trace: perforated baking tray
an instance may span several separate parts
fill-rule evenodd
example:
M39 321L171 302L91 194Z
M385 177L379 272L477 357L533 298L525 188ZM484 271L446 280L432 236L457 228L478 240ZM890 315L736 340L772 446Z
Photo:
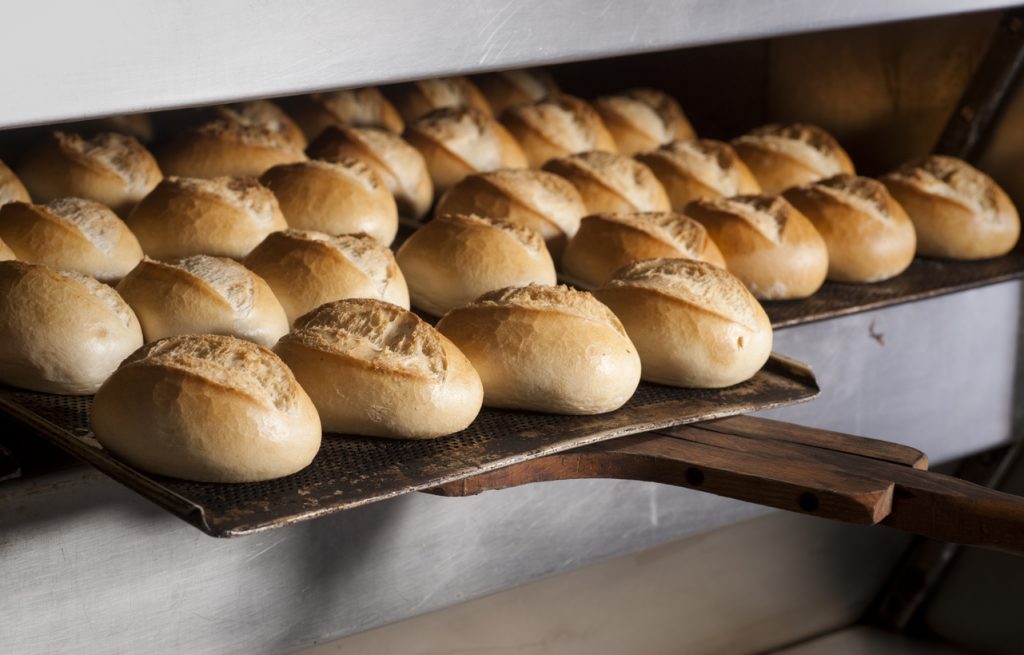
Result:
M811 371L802 364L774 355L765 368L749 381L723 390L685 390L643 383L628 404L615 412L594 416L567 416L485 409L467 430L438 440L406 441L327 435L312 465L292 476L261 483L231 484L192 483L145 473L125 465L103 450L93 437L88 423L92 397L51 395L0 387L0 411L36 430L38 434L211 535L221 537L241 535L277 527L450 482L532 458L615 437L811 400L820 391Z

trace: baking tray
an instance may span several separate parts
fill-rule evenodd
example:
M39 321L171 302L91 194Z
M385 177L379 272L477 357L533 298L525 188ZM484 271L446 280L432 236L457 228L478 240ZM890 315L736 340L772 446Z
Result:
M631 400L618 411L595 416L569 416L485 408L471 426L460 433L434 440L407 441L328 435L312 465L294 475L262 483L222 484L188 482L145 473L123 464L101 448L92 435L88 419L93 397L43 394L0 386L0 411L36 430L40 436L88 463L212 536L227 537L262 531L451 482L533 458L620 436L807 401L818 395L819 389L812 372L804 365L774 354L762 371L745 383L718 390L685 390L643 382Z

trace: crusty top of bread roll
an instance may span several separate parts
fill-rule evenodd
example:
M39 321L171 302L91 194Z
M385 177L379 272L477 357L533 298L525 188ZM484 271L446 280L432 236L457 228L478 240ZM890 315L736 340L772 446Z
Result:
M79 135L60 132L55 132L52 137L63 153L85 165L98 166L123 178L131 192L144 193L153 187L161 176L150 153L133 137L117 133L101 133L90 139L85 139Z
M543 169L569 179L579 190L590 213L625 211L670 211L670 203L664 188L648 167L629 157L601 151L593 151L552 160L545 165Z
M291 110L293 116L304 132L309 141L316 138L329 126L376 127L400 135L405 127L404 122L396 109L376 87L365 87L312 94L295 102Z
M765 125L733 140L732 144L759 181L766 193L781 193L786 188L843 173L854 174L854 167L848 155L834 138L827 131L812 125L796 123Z
M536 168L543 166L550 159L578 153L596 150L614 152L618 151L614 138L595 109L586 102L578 98L564 94L532 104L510 108L502 117L502 122L522 145L530 166Z
M307 157L301 148L296 148L287 136L264 125L222 118L213 120L179 134L160 151L160 163L167 175L206 178L226 176L243 177L247 176L256 177L275 165L305 161Z
M444 78L428 79L399 85L393 88L392 96L395 105L406 122L410 123L437 109L451 107L475 109L488 116L492 116L492 110L486 99L476 86L466 78L461 76Z
M533 284L523 287L504 288L483 294L467 308L486 307L515 307L537 311L559 313L605 324L623 336L627 336L625 330L612 311L588 292L577 290L565 285L546 285Z
M293 147L300 150L305 148L307 144L306 138L299 127L282 109L272 102L264 100L257 100L228 105L218 106L215 111L219 117L231 121L245 125L250 125L262 128L279 135Z
M54 200L44 205L35 205L19 202L11 203L0 208L0 233L20 260L79 272L109 283L118 281L142 259L143 252L135 236L120 218L104 205L90 200L69 197Z
M827 196L831 201L845 205L870 218L885 223L890 223L898 218L894 213L898 208L881 182L873 179L859 176L841 174L812 183L802 189Z
M675 140L689 140L695 137L693 129L678 103L666 93L650 88L636 88L615 95L603 96L594 100L594 106L615 138L619 151L623 154L632 155Z
M724 213L741 219L765 239L774 243L781 243L784 229L790 216L791 207L781 196L759 195L749 195L730 198L715 198L698 201L700 207L704 209Z
M923 193L934 195L959 205L985 219L994 220L1001 206L998 187L990 177L963 161L953 157L938 155L932 155L921 161L905 165L884 177L885 181L894 181L914 187Z
M727 197L744 194L756 194L762 190L752 174L730 145L723 142L706 139L688 140L677 140L666 144L657 149L638 155L637 159L650 167L668 191L674 209L680 210L689 202L701 197Z
M30 202L30 196L24 186L18 178L4 162L0 159L0 205L13 201Z
M499 116L510 107L537 102L558 95L560 91L553 77L547 71L540 69L522 69L518 70L503 71L477 76L474 81L488 101L495 115Z

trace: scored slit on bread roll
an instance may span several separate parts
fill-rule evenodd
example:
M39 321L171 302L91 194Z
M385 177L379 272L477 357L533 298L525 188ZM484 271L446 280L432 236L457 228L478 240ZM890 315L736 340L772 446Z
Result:
M303 131L308 141L313 141L329 127L374 127L386 130L397 135L403 132L405 125L401 117L389 100L375 87L367 87L317 93L294 100L289 107L291 115Z
M570 181L578 190L589 213L667 211L671 210L668 197L660 182L646 166L629 157L600 151L593 151L552 160L545 164L544 170L554 173Z
M447 191L438 202L435 214L472 214L509 220L537 231L544 239L549 251L555 259L559 258L568 241L578 230L581 217L587 213L583 200L574 186L562 177L549 172L524 169L515 169L470 175Z
M143 256L143 251L136 237L116 214L104 205L90 200L69 197L51 201L44 205L15 202L0 207L0 235L21 261L45 265L88 275L106 283L115 283L136 266Z
M438 109L445 108L466 108L475 110L487 116L493 115L492 109L486 99L480 91L468 78L460 76L422 80L396 85L390 89L390 94L396 107L407 125Z
M289 323L283 308L271 289L263 279L231 259L201 255L196 255L164 263L146 258L119 283L117 290L134 311L140 322L146 343L181 334L216 334L233 336L249 340L269 348L289 330Z
M617 271L631 262L658 257L685 258L706 261L724 269L725 261L720 251L701 223L684 215L667 212L644 212L640 213L609 213L590 215L582 220L580 229L567 248L561 262L562 270L576 282L588 287L596 287L606 282Z
M764 310L739 279L723 269L704 262L685 259L659 258L635 262L618 271L612 279L594 292L595 297L609 307L623 324L640 357L643 380L674 386L700 388L720 388L740 383L752 377L767 362L772 346L772 326Z
M0 205L13 201L32 202L27 190L20 180L8 166L0 159Z
M688 203L701 198L727 197L761 193L761 188L754 176L728 143L706 139L677 140L636 156L637 160L649 167L667 191L673 211L682 211Z
M93 394L125 358L142 345L142 334L138 321L130 307L111 287L85 275L11 260L0 262L0 382L14 386L40 392L69 395Z
M563 286L534 285L508 288L486 293L471 304L452 310L437 325L438 330L452 340L469 359L479 374L484 387L484 405L565 414L596 414L615 410L627 402L638 386L641 372L640 360L622 325L612 312L588 293Z
M916 242L914 225L902 207L893 198L882 183L869 178L846 175L839 175L807 185L788 189L783 196L812 222L825 241L829 257L828 279L839 282L866 283L888 279L904 271L913 260Z
M410 301L406 281L390 250L368 235L360 234L334 236L310 231L289 230L272 234L244 260L243 264L268 283L283 307L290 323L323 303L346 298L361 297L380 299L408 309Z
M519 145L503 126L491 117L474 109L449 107L436 110L417 120L409 126L404 136L406 140L422 154L429 170L436 194L440 194L453 186L470 174L485 172L508 168L527 168L526 159Z
M301 129L282 109L272 102L264 100L256 100L215 107L214 112L220 118L242 124L257 127L279 135L292 149L303 150L307 145L307 140Z
M270 233L288 228L275 195L254 179L221 177L209 179L168 177L140 202L126 220L128 227L135 233L145 253L153 258L163 260L180 258L195 254L205 254L242 259Z
M506 110L512 107L538 102L559 95L559 87L549 72L542 69L521 69L490 73L477 76L473 81L487 100L495 116L500 116Z
M664 92L648 88L634 88L618 94L599 97L593 101L593 105L614 138L619 152L630 156L653 149L675 140L692 140L696 136L692 126L676 100Z
M433 199L433 186L425 160L419 152L399 136L381 128L367 127L328 127L306 150L311 158L337 162L353 159L361 160L378 175L395 199L400 215L420 220L428 213Z
M550 160L579 153L593 151L618 152L614 138L595 109L583 100L569 95L560 95L531 104L512 107L501 116L502 123L519 143L531 168L540 168Z
M115 133L101 133L85 140L81 135L56 131L46 138L22 160L18 170L19 175L34 201L42 203L64 197L79 197L100 202L123 216L159 183L162 177L161 170L153 156L133 137Z
M290 370L273 352L246 340L216 335L183 335L154 342L133 353L98 391L91 410L92 430L101 445L127 464L156 474L203 482L234 483L263 481L296 473L311 463L321 444L321 426L315 407Z
M1016 245L1021 229L1018 212L1007 194L987 175L959 159L934 154L920 162L909 164L880 179L913 221L917 236L917 252L925 256L968 260L994 257L1006 254Z
M684 210L687 215L701 222L725 258L727 269L741 280L758 299L772 300L802 298L813 294L824 282L828 269L828 251L824 241L811 222L781 196L747 195L730 198L704 199L693 202Z
M366 233L388 246L395 238L398 228L398 213L395 199L372 168L358 159L346 158L335 162L317 160L277 166L267 171L260 179L276 196L288 225L294 229L318 231L331 234Z
M434 438L459 431L467 427L479 413L483 396L480 378L468 360L452 342L414 314L395 305L374 299L348 299L325 304L298 319L293 330L281 339L275 350L293 371L316 405L327 432L410 439Z
M295 147L288 136L264 125L220 118L181 132L158 151L159 163L167 175L198 178L235 177L257 177L273 166L304 161L308 158L301 148Z
M846 152L830 134L817 126L799 123L765 125L733 140L731 144L757 179L764 193L779 194L788 188L802 185L839 174L855 174L854 166Z
M412 305L438 317L451 309L469 303L485 292L506 287L535 283L552 285L557 281L553 262L538 232L509 220L462 214L441 214L411 235L397 252L396 259L408 282Z

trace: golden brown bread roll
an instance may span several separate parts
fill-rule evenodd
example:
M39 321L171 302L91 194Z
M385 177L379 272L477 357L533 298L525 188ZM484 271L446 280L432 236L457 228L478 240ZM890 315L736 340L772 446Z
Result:
M426 115L410 125L405 134L405 139L422 154L429 170L436 194L440 194L471 174L507 168L526 168L526 159L518 144L502 125L489 116L473 109L459 108L443 108Z
M322 418L324 429L330 432L410 439L433 438L460 431L468 426L479 413L483 395L480 379L467 358L445 337L413 313L390 303L371 299L347 299L326 304L298 319L293 330L280 340L275 350L294 372L299 381L310 395Z
M1020 234L1020 219L1017 211L1007 194L988 176L965 162L948 156L933 155L918 163L908 165L883 177L882 181L911 218L917 234L917 253L926 256L959 259L982 259L1004 255L1014 248Z
M295 100L290 108L292 116L299 125L309 141L314 141L327 127L374 127L383 129L395 134L401 134L405 126L404 122L396 109L376 87L367 87L317 93Z
M106 283L115 283L130 271L143 258L143 251L135 236L116 214L104 205L93 201L76 198L62 198L43 205L15 202L0 207L0 235L21 261L45 265L58 269L69 270L88 275Z
M307 151L310 157L335 162L353 159L361 160L378 175L395 199L400 215L420 219L428 213L433 199L433 185L423 155L397 135L379 128L329 127L311 144Z
M296 148L287 135L263 125L220 118L187 130L179 134L158 152L161 167L167 175L198 178L233 177L257 177L273 166L304 161L308 159L301 148Z
M409 294L405 279L390 250L368 235L360 234L333 236L311 231L288 230L271 234L242 262L268 283L281 303L290 323L320 305L335 300L356 297L377 298L409 309Z
M730 198L706 199L695 201L686 208L685 213L703 224L725 258L727 269L741 280L758 299L772 300L802 298L813 294L824 282L828 269L828 251L824 241L811 222L781 196L749 195Z
M434 214L476 214L489 217L506 219L537 231L544 239L549 251L556 260L560 256L568 241L578 230L581 217L586 214L586 208L578 191L570 182L552 173L526 169L515 169L470 175L453 187L440 198Z
M732 144L736 151L757 179L765 194L778 194L791 187L802 185L839 174L855 174L854 167L848 155L834 138L824 130L812 125L796 123L787 125L773 124L763 126L733 140Z
M78 135L56 131L49 136L23 159L18 170L19 176L35 202L43 203L63 197L78 197L100 202L123 216L138 202L155 187L162 177L161 170L153 156L133 137L115 133L101 133L90 139L85 139Z
M591 215L584 218L579 231L569 244L562 259L562 270L575 281L587 287L596 287L608 281L616 271L633 262L658 257L682 258L701 260L725 268L725 259L701 223L686 216L669 212L646 212L642 213L608 213Z
M812 222L825 241L829 257L828 279L840 282L865 283L888 279L904 271L913 260L916 242L914 225L902 207L893 198L882 183L869 178L846 175L839 175L804 186L791 188L784 194L786 199Z
M659 258L636 262L620 270L615 277L594 292L595 297L609 307L622 322L641 359L643 380L682 387L719 388L734 385L749 379L764 365L770 355L772 346L772 326L764 310L739 279L723 269L701 261Z
M203 255L195 255L165 263L146 258L117 285L117 290L134 311L141 325L145 342L183 334L221 334L249 340L269 348L289 330L289 322L281 305L266 282L240 264L230 259Z
M13 261L0 262L0 382L40 392L69 395L93 394L125 358L142 345L142 333L134 313L114 289L90 277L68 271L58 271L45 266Z
M127 464L156 474L204 482L234 483L263 481L296 473L312 462L321 444L321 426L314 405L285 364L270 351L251 342L227 336L183 335L151 343L130 356L100 389L92 406L92 429L101 445Z
M521 146L530 167L539 169L549 160L589 151L617 152L615 140L598 113L587 102L572 96L561 95L535 103L511 108L501 116L502 123Z
M0 159L0 205L13 201L32 202L27 190L11 169L7 167L4 162Z
M302 150L307 146L307 140L299 126L279 107L270 101L262 100L257 100L215 107L214 111L219 118L249 126L261 128L278 135L293 149Z
M422 80L398 85L390 89L394 104L407 125L438 109L445 108L464 108L476 110L490 117L493 113L486 99L476 86L466 78L461 76Z
M484 404L489 406L568 414L596 414L615 410L627 402L638 386L641 370L640 360L622 325L612 312L588 293L563 286L532 285L524 287L502 289L485 294L471 304L452 310L437 325L438 330L452 340L469 359L479 374L484 387Z
M472 301L487 291L513 286L521 286L532 283L555 285L556 277L554 265L539 233L509 220L462 214L441 214L411 235L397 252L396 259L408 282L412 305L436 316Z
M330 234L366 233L388 246L396 237L398 226L398 215L396 201L373 169L360 160L348 158L335 162L317 160L277 166L267 171L260 179L276 196L286 220L291 228L319 231Z
M534 103L559 95L559 87L550 73L542 69L520 69L483 74L474 78L474 82L487 100L495 116L499 116L509 108L521 105Z
M671 211L668 197L660 182L646 166L627 156L598 151L594 151L551 160L544 166L544 170L554 173L570 181L578 190L589 213L594 213Z
M154 259L167 260L198 254L243 258L270 233L288 228L274 194L253 179L224 177L209 179L168 177L149 194L125 220L137 237L145 253Z
M651 169L667 192L673 211L681 211L692 201L702 198L726 197L761 193L761 188L754 176L728 143L706 139L684 141L679 140L666 144L659 149L639 154L636 158Z
M593 101L593 106L614 138L619 152L630 156L653 149L675 140L693 140L696 135L689 121L676 100L662 91L646 88L634 88L618 94L599 97Z

